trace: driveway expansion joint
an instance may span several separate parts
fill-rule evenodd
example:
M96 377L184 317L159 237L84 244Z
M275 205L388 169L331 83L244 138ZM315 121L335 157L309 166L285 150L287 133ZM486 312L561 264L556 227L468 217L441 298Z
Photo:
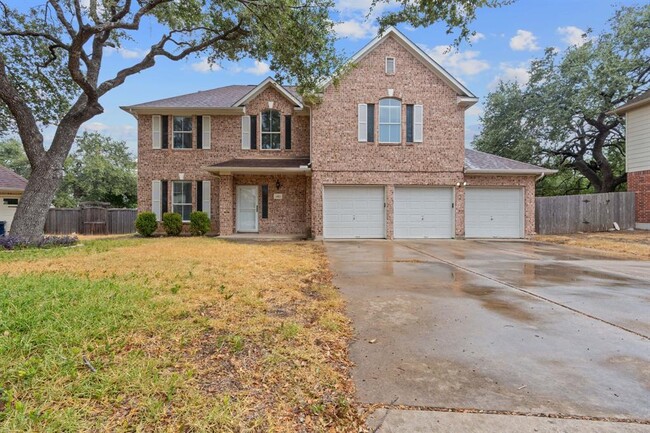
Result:
M603 323L638 336L646 340L650 340L650 336L638 332L603 319L584 312L530 291L500 280L472 269L460 265L451 261L446 260L435 255L411 246L404 243L400 243L402 246L424 255L428 256L434 259L453 267L489 280L496 283L513 289L563 308L586 317Z

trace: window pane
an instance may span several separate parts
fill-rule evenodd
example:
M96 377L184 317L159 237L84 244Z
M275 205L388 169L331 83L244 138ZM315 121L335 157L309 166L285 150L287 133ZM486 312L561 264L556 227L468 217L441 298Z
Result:
M401 140L400 134L401 130L400 125L391 125L389 126L390 130L390 142L400 142Z
M270 134L266 133L263 133L261 137L262 141L262 149L269 149L270 147L270 143L271 137L270 139Z
M183 184L182 182L183 190L183 197L184 203L190 203L191 205L192 189L192 183L188 182L184 182Z
M390 125L380 125L379 134L379 141L385 143L390 141L389 138L389 134L390 130L389 129Z
M277 111L273 111L271 114L272 118L272 122L271 127L273 132L280 132L280 113Z
M389 121L389 110L387 107L381 106L380 107L379 123L384 123Z
M400 110L401 112L400 107L391 107L390 109L389 122L392 123L400 123Z
M261 118L261 127L262 132L269 132L270 130L270 114L267 110L267 112L263 112Z
M272 148L275 149L279 149L280 147L280 134L273 134L272 137Z

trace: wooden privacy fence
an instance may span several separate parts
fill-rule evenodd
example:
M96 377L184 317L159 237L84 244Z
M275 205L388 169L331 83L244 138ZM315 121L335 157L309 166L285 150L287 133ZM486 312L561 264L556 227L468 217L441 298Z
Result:
M70 234L74 233L88 235L113 234L126 234L135 232L135 221L137 214L137 210L133 209L110 209L99 207L86 207L82 208L50 208L48 214L46 221L45 228L45 234Z
M547 197L540 197L536 199L536 233L541 234L565 234L570 233L607 231L614 228L614 223L618 224L621 230L634 228L635 224L634 192L629 192L610 193Z

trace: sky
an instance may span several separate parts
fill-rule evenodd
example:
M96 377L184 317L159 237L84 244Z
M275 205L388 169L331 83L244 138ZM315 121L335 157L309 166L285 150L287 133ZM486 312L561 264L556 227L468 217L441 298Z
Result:
M477 33L468 41L464 42L456 49L448 50L449 45L455 39L454 35L447 35L443 24L415 29L407 25L401 25L397 28L424 50L482 100L500 80L514 81L523 85L527 80L527 68L531 60L541 56L545 47L553 47L563 50L571 45L584 43L583 35L589 28L596 34L607 28L607 21L618 6L639 4L639 1L621 0L614 2L607 0L517 0L514 4L494 9L481 9L471 27ZM194 57L180 62L161 60L154 67L128 79L125 84L115 89L100 100L106 111L83 125L82 130L97 131L125 141L135 154L137 136L135 118L118 107L234 84L257 84L272 73L266 64L251 60L210 66L206 58ZM371 18L366 18L371 0L336 0L336 10L332 14L338 36L337 49L346 56L351 56L375 36L377 29ZM139 33L136 41L126 41L119 50L111 49L105 58L106 73L110 74L137 61L146 52L147 44L157 35L154 26L144 26ZM480 131L480 116L483 110L480 102L466 112L466 145L470 145L473 136ZM46 141L52 140L53 130L47 130L45 134Z

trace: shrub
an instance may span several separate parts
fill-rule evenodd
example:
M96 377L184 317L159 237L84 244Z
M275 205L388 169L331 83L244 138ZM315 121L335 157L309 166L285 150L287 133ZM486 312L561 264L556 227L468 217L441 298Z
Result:
M190 233L194 236L202 236L206 234L211 228L211 223L207 213L199 211L191 212L190 219Z
M136 230L140 235L146 237L150 237L156 230L158 225L156 215L152 212L140 212L137 217L135 224Z
M70 246L74 245L78 243L78 238L75 236L43 236L36 240L30 240L11 235L9 236L4 236L0 237L0 249L11 250L29 248L48 248Z
M167 235L172 236L177 236L181 234L182 228L182 218L180 214L171 212L163 213L163 226Z

